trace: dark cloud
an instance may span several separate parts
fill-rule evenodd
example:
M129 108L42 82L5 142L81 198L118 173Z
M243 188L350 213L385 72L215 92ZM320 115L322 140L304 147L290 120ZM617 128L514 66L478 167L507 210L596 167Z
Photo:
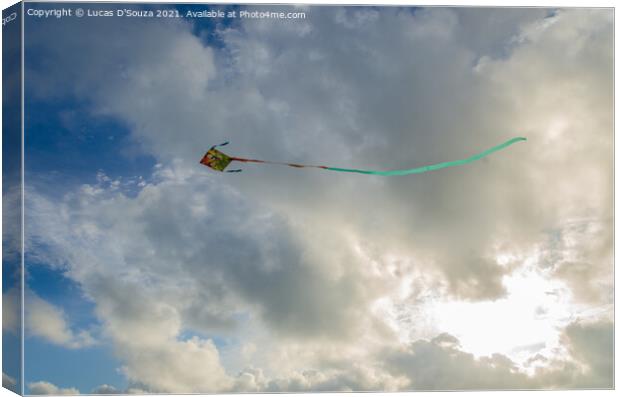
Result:
M519 372L515 363L505 356L500 354L495 354L490 357L475 358L472 354L464 352L458 349L458 340L451 336L445 335L429 341L419 340L402 351L394 353L388 359L390 371L407 377L410 382L408 388L418 390L460 390L475 389L479 390L494 389L529 389L535 384L524 374Z
M313 8L309 19L295 24L253 20L218 32L225 48L208 48L182 23L128 25L102 22L84 35L75 35L50 50L50 58L63 58L57 66L77 72L87 63L96 65L76 75L79 94L93 102L93 111L115 116L131 125L133 138L149 153L165 161L180 159L188 167L196 167L195 161L211 143L232 138L234 152L261 158L375 168L398 168L464 157L515 135L528 135L529 141L502 154L464 168L410 178L378 180L348 175L329 175L285 169L250 167L244 175L222 182L293 220L304 212L318 214L337 228L350 223L360 238L384 242L387 250L402 249L408 256L430 255L427 265L442 269L455 296L472 299L495 299L505 294L501 279L508 272L492 260L494 246L499 242L516 251L534 243L545 228L561 227L561 220L578 216L600 217L610 215L611 151L605 149L611 138L610 120L597 116L611 99L605 87L611 75L609 24L599 24L606 11L559 12L546 19L548 9L485 10L480 13L459 9L385 10ZM585 145L592 158L587 168L597 173L599 190L589 192L593 204L576 211L571 204L585 199L583 191L572 187L591 180L573 160L573 151ZM571 41L578 29L593 28L593 47ZM85 55L100 42L123 42L112 50ZM576 111L569 115L545 104L557 98ZM547 146L555 124L570 138ZM594 128L599 132L598 144L577 130ZM503 57L485 41L512 48ZM63 37L75 26L62 26L57 34ZM504 29L487 29L485 18ZM566 87L568 96L557 96L557 87ZM578 126L563 121L574 116L580 119ZM471 26L485 26L484 35ZM164 60L153 54L170 53ZM552 157L563 146L561 158ZM536 106L523 108L524 100ZM33 50L41 39L32 39Z
M613 327L610 322L601 321L596 323L584 324L577 322L569 324L564 330L569 356L562 359L556 359L552 363L538 368L533 375L526 374L509 358L500 354L478 358L459 349L458 339L448 334L443 334L429 341L421 340L414 342L405 349L387 355L388 370L394 375L405 375L410 382L406 389L426 390L550 389L559 388L610 389L613 385L613 360L610 354L613 348ZM532 357L532 362L538 361L547 364L548 358L537 355Z

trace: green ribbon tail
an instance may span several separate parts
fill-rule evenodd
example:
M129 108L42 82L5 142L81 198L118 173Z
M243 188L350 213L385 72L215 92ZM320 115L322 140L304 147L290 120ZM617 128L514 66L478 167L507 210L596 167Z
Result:
M413 174L417 174L441 169L449 167L460 166L479 160L493 153L503 149L519 141L526 141L526 138L522 137L516 137L482 152L465 159L434 164L411 169L384 171L379 171L352 169L329 167L325 167L325 169L333 171L365 174L385 176L399 176Z

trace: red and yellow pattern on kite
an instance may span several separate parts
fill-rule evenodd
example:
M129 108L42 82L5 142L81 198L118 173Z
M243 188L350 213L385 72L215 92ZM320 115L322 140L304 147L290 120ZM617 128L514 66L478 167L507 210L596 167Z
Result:
M224 171L225 169L233 160L231 157L219 151L214 148L210 148L207 152L203 157L200 162L200 163L213 169L219 171Z

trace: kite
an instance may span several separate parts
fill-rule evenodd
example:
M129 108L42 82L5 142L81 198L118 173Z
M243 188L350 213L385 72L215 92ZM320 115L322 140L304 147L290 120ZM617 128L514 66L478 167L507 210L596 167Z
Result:
M317 168L330 171L356 173L372 175L389 176L399 176L413 174L417 174L441 169L449 167L464 165L481 159L493 153L520 141L526 141L525 137L515 137L501 144L488 149L465 159L433 164L410 169L398 170L379 171L355 169L342 168L314 165L308 165L261 160L234 157L227 155L216 149L216 147L226 146L229 142L212 146L202 158L200 163L214 170L222 172L241 172L242 169L226 170L229 164L234 161L246 163L254 163L283 165L298 168Z

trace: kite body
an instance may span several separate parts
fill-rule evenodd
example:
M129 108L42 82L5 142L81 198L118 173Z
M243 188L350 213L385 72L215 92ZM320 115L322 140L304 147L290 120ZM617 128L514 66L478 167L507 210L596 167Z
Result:
M219 151L213 147L207 151L207 152L203 157L200 163L213 169L217 171L224 171L228 165L232 162L232 158L225 154Z
M203 157L200 163L217 171L226 172L241 172L241 170L226 170L227 166L233 161L284 165L297 168L317 168L331 171L342 172L357 173L370 175L391 176L399 176L413 174L417 174L449 167L464 165L476 161L485 157L492 153L503 149L519 141L526 141L526 138L520 137L515 137L501 144L488 149L482 152L465 159L439 163L424 166L410 169L399 170L379 171L341 168L323 166L276 162L270 161L232 157L225 154L214 148L227 145L228 142L211 147Z

